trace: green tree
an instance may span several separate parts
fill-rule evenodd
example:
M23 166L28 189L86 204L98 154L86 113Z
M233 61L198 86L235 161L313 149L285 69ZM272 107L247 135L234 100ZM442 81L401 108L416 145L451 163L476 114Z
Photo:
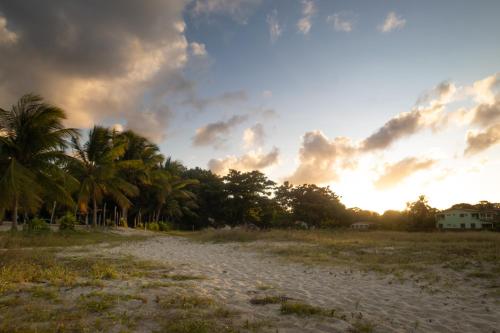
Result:
M348 224L345 206L340 201L340 197L328 187L322 187L312 184L306 184L293 187L290 183L286 182L276 190L276 200L282 206L284 210L288 212L293 220L299 220L305 222L309 225L318 227L323 226L339 226Z
M118 143L113 141L113 132L107 128L96 126L89 133L88 141L82 145L76 137L73 141L73 147L76 158L70 166L70 170L76 178L80 180L80 187L78 193L78 205L82 211L88 213L88 206L91 201L92 205L93 217L92 223L94 227L97 225L97 216L98 206L102 201L105 195L111 196L121 208L131 206L130 196L138 195L138 190L136 186L126 181L118 171L123 167L120 165L128 162L118 161L123 155L125 151L125 143L122 142Z
M67 163L69 159L65 152L71 137L76 137L77 133L74 129L68 129L63 126L63 122L66 117L65 112L59 108L44 102L40 96L28 94L21 97L19 101L8 110L0 109L0 189L0 210L10 209L12 213L12 229L17 229L18 215L20 207L26 212L34 212L41 207L43 195L68 205L72 205L72 198L61 180L69 180L60 166Z
M225 191L229 216L232 217L232 224L239 223L247 224L249 222L258 222L261 218L259 213L261 198L267 196L271 196L275 183L267 178L264 174L258 171L242 172L234 170L230 170L228 174L223 179L225 186Z
M409 226L409 230L420 231L431 230L435 228L435 214L437 213L437 209L431 207L428 202L427 198L423 195L420 195L418 199L414 202L408 202L405 212L408 218Z

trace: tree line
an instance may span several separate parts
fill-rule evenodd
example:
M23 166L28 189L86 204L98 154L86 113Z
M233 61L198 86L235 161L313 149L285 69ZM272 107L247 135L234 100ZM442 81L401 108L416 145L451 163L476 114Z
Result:
M287 182L278 185L259 171L243 172L231 170L224 178L202 168L188 168L181 163L161 154L158 146L132 130L120 131L96 125L84 135L77 130L64 127L65 113L62 109L47 103L40 96L27 94L9 109L0 109L0 218L9 217L15 230L20 221L27 222L38 216L54 222L58 217L71 215L81 223L91 225L118 225L136 227L157 227L187 229L242 225L261 228L280 227L311 228L347 227L354 221L385 221L380 225L385 228L423 230L434 228L434 216L436 212L423 197L408 205L405 211L387 211L382 215L357 208L346 208L339 196L329 188L312 184L294 185Z

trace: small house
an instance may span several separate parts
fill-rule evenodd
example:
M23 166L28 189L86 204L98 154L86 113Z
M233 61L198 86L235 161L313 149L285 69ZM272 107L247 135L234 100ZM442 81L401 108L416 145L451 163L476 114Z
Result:
M444 210L436 214L436 227L439 229L452 229L459 230L461 229L468 230L493 229L495 223L500 214L500 210L484 210L468 208L449 208L451 209Z
M356 222L352 224L349 226L353 229L360 230L366 230L371 229L374 227L374 223L370 222Z

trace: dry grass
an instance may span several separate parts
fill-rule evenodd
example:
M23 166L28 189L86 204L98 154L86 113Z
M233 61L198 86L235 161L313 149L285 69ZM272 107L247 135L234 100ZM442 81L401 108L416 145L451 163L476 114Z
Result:
M431 277L433 268L440 268L469 273L471 278L496 280L500 275L500 233L486 232L476 232L418 233L387 231L360 232L347 230L312 230L308 231L294 230L276 230L255 232L240 230L217 230L186 234L186 236L200 242L241 242L248 243L260 241L258 248L265 252L306 264L324 264L358 268L363 270L390 273L397 275L406 272L424 274Z

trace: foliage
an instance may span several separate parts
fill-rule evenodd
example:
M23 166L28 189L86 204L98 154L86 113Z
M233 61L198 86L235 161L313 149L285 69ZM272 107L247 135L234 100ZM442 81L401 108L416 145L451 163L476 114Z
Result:
M431 230L435 228L435 214L437 213L437 209L431 207L428 203L427 199L424 195L420 195L417 201L407 203L406 214L408 216L409 226L409 230L420 231Z
M48 224L43 220L39 218L35 217L23 225L23 231L30 232L39 233L50 232L50 228Z
M64 231L70 231L75 230L75 226L77 223L75 216L69 212L68 213L58 220L59 228L59 230Z

